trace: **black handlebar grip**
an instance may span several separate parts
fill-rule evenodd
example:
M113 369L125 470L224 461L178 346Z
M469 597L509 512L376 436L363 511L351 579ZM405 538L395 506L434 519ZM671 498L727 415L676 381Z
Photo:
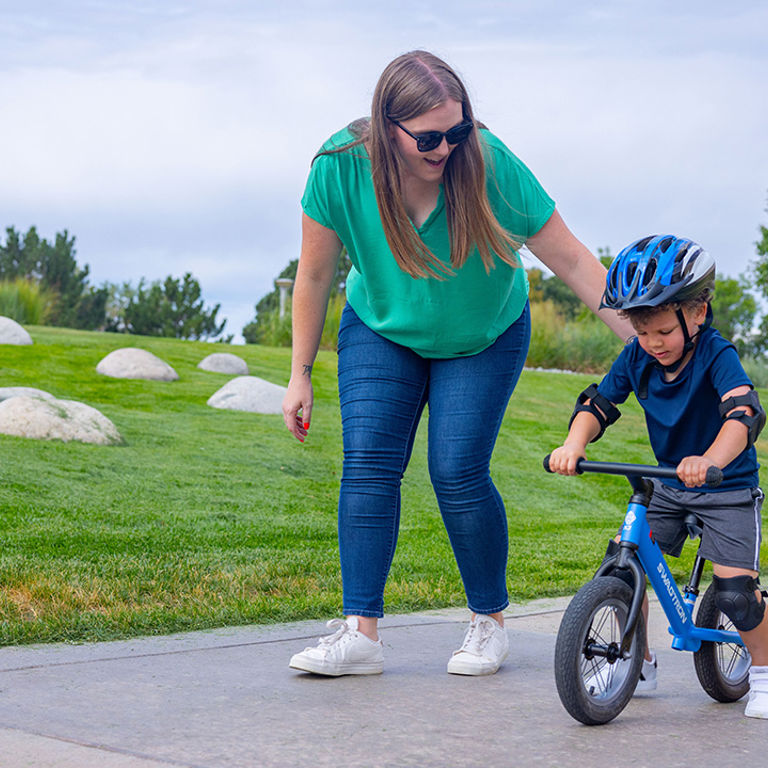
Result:
M710 487L717 487L721 483L723 479L723 475L722 470L718 467L712 465L707 469L706 476L706 484Z
M544 457L543 462L543 466L546 472L552 472L549 465L549 461L551 454L548 454Z

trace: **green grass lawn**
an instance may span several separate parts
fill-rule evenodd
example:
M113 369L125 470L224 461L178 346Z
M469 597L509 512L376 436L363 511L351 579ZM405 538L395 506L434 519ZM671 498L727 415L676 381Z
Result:
M126 443L111 447L31 440L0 435L0 644L108 639L232 625L336 616L341 603L336 534L336 502L342 458L334 353L322 352L315 367L316 401L310 435L303 446L292 439L279 417L211 409L205 401L231 377L198 370L195 365L210 352L232 351L247 360L252 374L284 386L289 370L289 350L256 346L226 347L218 344L30 327L33 347L0 346L0 386L31 386L92 405L113 421ZM590 576L623 515L629 485L621 478L593 475L571 478L548 476L541 468L542 457L563 439L576 395L595 377L526 370L511 401L494 457L493 474L507 505L510 531L509 589L514 601L572 593ZM386 593L388 612L464 605L463 590L427 476L423 429L403 484L403 509L400 539ZM112 379L97 375L95 366L108 352L123 346L140 346L173 365L181 379L170 383ZM591 459L651 462L639 407L633 402L623 407L623 417L590 452ZM686 575L691 552L674 568L678 577Z

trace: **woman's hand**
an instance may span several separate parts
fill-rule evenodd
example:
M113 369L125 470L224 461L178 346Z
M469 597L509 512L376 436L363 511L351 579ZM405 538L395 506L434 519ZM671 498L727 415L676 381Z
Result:
M288 429L300 442L304 442L309 428L313 403L313 389L311 381L312 368L319 346L330 291L342 245L335 232L302 213L302 248L292 296L292 353L291 376L283 405L284 420Z
M285 425L297 440L303 443L309 430L313 400L313 388L309 374L303 374L297 379L293 376L289 383L282 407Z

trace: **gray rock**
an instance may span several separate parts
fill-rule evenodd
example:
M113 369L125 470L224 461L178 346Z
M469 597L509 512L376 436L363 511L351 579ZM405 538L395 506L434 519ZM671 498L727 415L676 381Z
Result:
M15 396L23 395L47 399L56 399L54 396L47 392L36 388L30 387L19 386L17 387L6 387L0 388L0 402Z
M249 375L249 370L248 366L244 360L238 356L230 353L214 353L209 355L200 362L197 367L206 371L237 375Z
M33 340L27 331L18 323L12 319L4 316L0 316L0 344L23 345L29 345L33 344Z
M254 376L238 376L230 381L210 397L206 403L210 406L216 408L244 411L265 414L282 414L282 402L287 389Z
M96 368L98 373L115 378L173 381L179 379L178 375L172 367L156 356L146 350L128 347L116 350L110 353L99 362Z
M82 403L70 400L60 400L50 397L18 395L0 402L0 433L8 435L44 440L76 441L104 445L113 445L123 443L122 438L113 423L96 409Z

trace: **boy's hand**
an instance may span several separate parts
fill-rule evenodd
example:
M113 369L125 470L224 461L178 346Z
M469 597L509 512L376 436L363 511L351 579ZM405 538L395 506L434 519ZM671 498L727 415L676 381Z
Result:
M566 443L552 451L549 458L549 465L550 471L560 474L567 475L577 475L576 466L579 459L586 458L584 448L585 446Z
M676 468L677 475L686 486L691 488L701 486L706 483L706 476L708 468L713 465L713 461L703 456L688 456L683 459Z

